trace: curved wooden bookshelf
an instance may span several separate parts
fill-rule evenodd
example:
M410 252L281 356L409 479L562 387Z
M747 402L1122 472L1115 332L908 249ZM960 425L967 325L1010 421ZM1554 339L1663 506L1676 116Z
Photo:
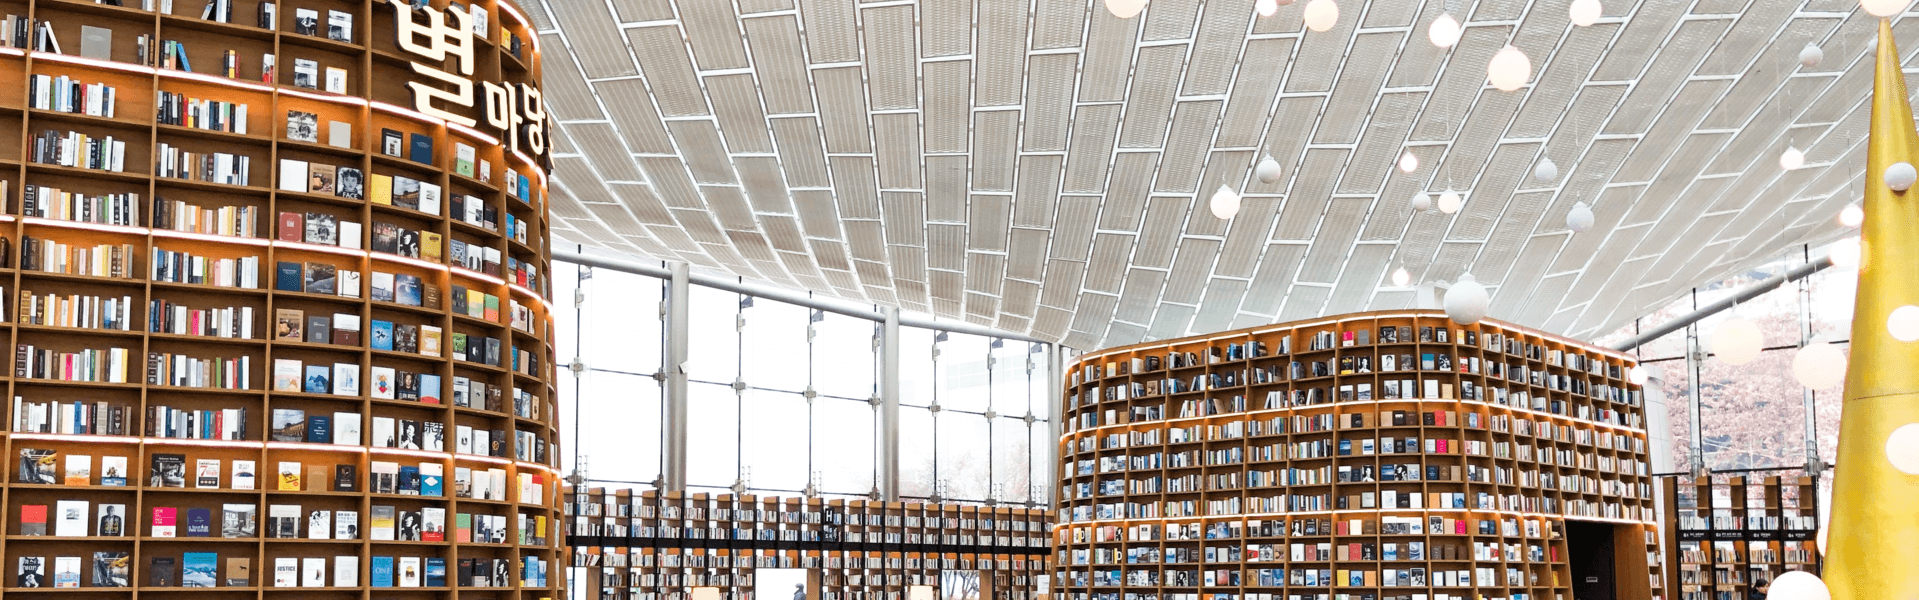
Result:
M400 48L395 4L383 1L125 0L127 7L68 0L0 0L0 18L20 27L0 34L0 140L0 198L0 324L15 346L15 365L0 377L13 396L4 406L5 593L115 598L184 592L231 597L542 599L563 596L563 544L547 274L550 270L544 157L504 148L478 106L453 111L479 121L479 130L413 110L413 61L452 70L456 61L427 61ZM539 85L539 57L529 22L506 0L475 0L459 6L487 18L473 39L473 82ZM117 170L67 166L46 153L45 131L124 143ZM81 377L64 353L122 350L123 376ZM407 194L376 195L386 178L404 178L439 192L437 207ZM220 117L168 118L173 102L230 103ZM238 155L172 174L174 152ZM79 103L63 106L52 92L63 86L111 86L111 112L85 102L109 97L100 88L66 87ZM317 78L337 68L337 94L295 72L312 60ZM56 587L63 557L79 560L77 587ZM86 502L86 517L63 532L63 502ZM188 587L205 577L198 553L213 553L213 587ZM107 250L105 259L66 253L51 244ZM91 197L86 210L64 211L65 193ZM17 35L50 31L60 50ZM275 578L285 558L297 568L290 586ZM397 157L384 152L389 129L404 141ZM154 509L171 509L176 520L170 537ZM323 370L328 384L311 389L309 366ZM205 18L208 6L230 7L231 18ZM45 512L44 534L22 515ZM20 573L36 557L43 572L34 578ZM383 558L391 559L392 583L382 586ZM280 371L298 361L289 389ZM275 5L271 23L261 17L261 4ZM380 514L393 512L392 540ZM480 261L459 261L454 244ZM252 483L235 473L247 461ZM358 418L357 433L338 418Z
M1089 352L1070 366L1062 404L1060 508L1055 540L1059 593L1067 600L1164 597L1443 599L1462 598L1570 600L1574 594L1567 536L1568 523L1610 523L1617 597L1664 597L1644 415L1638 386L1627 381L1630 356L1489 319L1463 327L1435 310L1351 314Z

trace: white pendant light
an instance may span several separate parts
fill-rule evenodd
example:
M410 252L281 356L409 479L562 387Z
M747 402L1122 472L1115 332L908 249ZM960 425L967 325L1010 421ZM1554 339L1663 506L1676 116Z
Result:
M1432 196L1424 191L1415 193L1411 201L1412 208L1416 211L1426 211L1431 209L1433 204Z
M1862 224L1864 217L1863 209L1858 203L1850 203L1844 207L1839 215L1839 220L1841 224L1847 227L1857 227Z
M1789 570L1774 579L1767 591L1767 600L1831 600L1831 594L1825 583L1818 577L1806 571Z
M1816 66L1823 58L1823 50L1814 43L1809 42L1802 49L1799 55L1799 60L1801 65L1808 68Z
M1779 156L1779 166L1783 169L1789 171L1799 169L1804 165L1805 159L1804 153L1795 147L1790 146Z
M1398 162L1398 167L1402 172L1409 173L1416 171L1419 164L1418 158L1409 149L1404 151Z
M1124 19L1130 19L1139 14L1147 4L1147 0L1105 0L1105 7L1115 16Z
M1602 8L1599 0L1574 0L1569 9L1569 18L1574 25L1582 27L1593 25L1601 16Z
M1530 61L1524 53L1512 45L1507 45L1496 53L1489 64L1488 78L1495 88L1504 91L1514 91L1525 85L1530 79L1532 74Z
M1629 382L1635 385L1645 385L1649 378L1647 367L1636 365L1627 371L1627 378Z
M1919 176L1919 171L1915 171L1914 166L1906 162L1898 162L1888 167L1883 174L1884 183L1892 190L1903 192L1910 188Z
M1756 358L1764 345L1763 334L1751 320L1735 315L1719 323L1710 337L1710 350L1720 361L1730 365L1742 365Z
M1338 22L1339 10L1334 0L1312 0L1305 6L1303 18L1306 25L1312 32L1327 32Z
M1210 208L1213 215L1222 220L1230 220L1238 213L1241 204L1239 195L1226 186L1221 186L1217 192L1211 197Z
M1832 388L1843 381L1845 373L1847 360L1843 352L1835 345L1822 341L1815 341L1800 349L1794 356L1792 368L1795 379L1806 388L1814 390L1824 390Z
M1410 274L1403 266L1396 269L1391 276L1391 280L1394 286L1399 287L1404 287L1410 284Z
M1595 215L1589 206L1584 201L1577 202L1569 211L1566 218L1566 224L1569 230L1578 233L1585 231L1594 224Z
M1431 43L1435 46L1441 48L1449 48L1458 42L1461 35L1461 27L1458 21L1449 14L1442 14L1429 25L1428 36Z
M1889 460L1894 468L1908 475L1919 475L1919 424L1908 423L1894 430L1888 437L1885 448ZM1827 600L1828 596L1819 600Z
M1550 182L1557 178L1558 174L1558 169L1555 163L1548 157L1543 157L1533 172L1534 179L1541 182Z
M1902 342L1911 342L1919 339L1919 306L1909 305L1904 305L1895 309L1889 316L1887 326L1890 335L1895 339Z
M1437 206L1442 213L1451 214L1458 212L1463 204L1463 199L1460 193L1448 188L1437 198Z
M1278 2L1275 0L1256 0L1255 7L1257 14L1261 17L1269 17L1274 15L1278 9Z
M1272 184L1278 182L1282 174L1282 169L1279 163L1271 156L1267 155L1256 165L1255 175L1260 182L1266 184Z
M1489 306L1489 296L1485 288L1469 274L1463 274L1446 292L1443 303L1445 311L1454 322L1466 325L1474 324L1485 316Z
M1828 250L1828 255L1834 266L1846 269L1856 268L1859 264L1862 252L1860 239L1856 237L1849 237L1834 242Z
M1912 0L1861 0L1860 4L1863 9L1870 14L1877 17L1891 17L1904 11L1907 6L1911 4Z

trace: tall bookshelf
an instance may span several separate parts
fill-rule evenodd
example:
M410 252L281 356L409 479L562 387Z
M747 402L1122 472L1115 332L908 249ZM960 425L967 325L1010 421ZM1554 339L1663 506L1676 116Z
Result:
M1659 544L1640 388L1626 380L1630 356L1497 321L1460 326L1434 310L1352 314L1088 352L1071 366L1062 401L1061 477L1055 563L1058 591L1067 600L1122 598L1461 598L1570 600L1575 592L1566 530L1569 522L1610 524L1617 598L1664 598L1653 567Z
M1661 478L1660 487L1667 500L1669 547L1674 548L1666 568L1672 588L1680 600L1738 600L1746 597L1757 580L1771 581L1786 571L1797 570L1819 573L1822 560L1815 541L1818 527L1818 485L1813 478L1802 475L1753 477Z
M716 587L728 600L755 600L756 570L770 568L811 569L809 589L814 600L906 600L909 586L942 586L942 573L965 573L980 590L979 598L1039 600L1048 571L1050 511L1007 507L719 494L569 488L567 544L578 597L594 600L688 600L696 587ZM789 592L780 589L773 597L758 600L786 600Z
M16 361L0 378L13 394L5 404L4 551L9 595L59 591L106 599L189 591L226 597L553 598L564 582L547 574L562 556L549 303L545 157L501 148L510 132L486 132L480 104L453 112L479 118L479 129L414 110L414 62L455 71L457 60L427 61L399 46L398 18L409 10L381 0L221 0L217 3L127 0L121 5L62 0L0 0L0 13L30 38L0 45L0 138L0 214L0 305ZM540 67L528 20L504 0L474 0L459 8L487 17L473 41L473 81L539 85ZM47 152L49 137L115 141L105 161L72 160ZM405 180L440 193L437 207L407 192L375 194L377 182ZM79 559L77 590L57 589L66 557ZM40 579L20 577L22 558L42 558ZM71 511L81 501L88 510L78 526L60 523ZM405 143L396 154L385 153L389 129ZM483 260L455 261L452 242ZM22 515L46 510L45 532ZM284 559L293 559L293 581L280 581ZM63 156L100 157L76 146ZM313 81L297 73L311 60Z

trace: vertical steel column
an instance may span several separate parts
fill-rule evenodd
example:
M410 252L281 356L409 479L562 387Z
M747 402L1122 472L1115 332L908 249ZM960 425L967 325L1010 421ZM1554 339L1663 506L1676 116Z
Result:
M879 490L884 501L898 501L900 484L899 449L900 353L899 309L891 306L880 308L884 318L881 336L881 385L879 397Z
M670 275L667 304L666 345L662 368L666 376L666 392L663 429L665 444L663 451L663 491L684 491L686 487L688 420L687 376L685 366L689 351L689 265L683 262L670 263Z
M1823 469L1823 461L1819 454L1817 437L1816 402L1816 392L1810 388L1803 388L1804 416L1804 466L1816 478ZM1813 342L1810 286L1809 277L1798 279L1799 296L1800 352Z
M1049 344L1048 383L1045 405L1047 430L1045 442L1053 448L1046 473L1047 478L1043 486L1047 493L1046 508L1058 510L1059 495L1056 490L1060 479L1061 454L1059 445L1062 434L1062 424L1063 412L1060 404L1063 393L1063 371L1066 359L1059 344ZM1039 450L1030 448L1029 453Z
M1692 472L1695 476L1702 475L1707 471L1703 458L1703 445L1701 421L1701 400L1700 385L1701 367L1704 355L1699 342L1697 323L1687 325L1687 362L1686 366L1689 375L1688 386L1690 449Z

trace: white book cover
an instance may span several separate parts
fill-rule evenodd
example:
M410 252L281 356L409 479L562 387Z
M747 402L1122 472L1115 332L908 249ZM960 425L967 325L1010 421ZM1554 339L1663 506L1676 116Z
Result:
M303 576L301 582L301 587L326 587L326 559L322 557L307 557L302 559L302 566Z
M60 537L84 537L88 535L89 523L90 503L86 501L68 500L61 500L56 502L56 526L54 535Z
M281 159L279 173L279 187L281 191L304 193L309 192L308 169L308 162L290 159Z
M415 556L403 556L397 558L396 577L399 587L412 588L421 586L421 557Z
M280 557L275 559L273 587L298 587L298 558L290 557Z
M395 399L397 388L397 373L393 367L371 366L369 373L369 382L371 394L374 399Z
M434 215L440 214L441 198L442 189L439 185L426 182L420 182L419 195L419 211Z
M360 365L351 363L335 363L333 367L333 395L356 396L360 395Z
M342 220L339 224L339 246L352 249L361 249L363 245L363 227L361 223ZM357 297L357 288L353 296ZM343 291L342 295L346 295Z
M335 412L333 419L333 443L340 445L361 445L361 414L357 413Z
M340 555L334 557L333 587L347 588L358 587L358 556L348 555Z
M397 441L395 437L395 419L391 417L383 417L375 416L372 420L372 437L371 446L376 447L397 447Z
M307 539L320 540L330 539L333 528L332 517L332 511L326 510L316 510L309 513L307 521Z
M473 428L465 425L458 425L456 428L456 453L472 454Z
M436 462L422 462L419 467L422 490L438 488L444 496L444 465Z
M340 540L352 540L359 539L358 511L341 510L334 513L334 531L333 538Z
M235 490L254 490L257 485L257 476L255 460L234 460L233 465L233 470L231 486Z

